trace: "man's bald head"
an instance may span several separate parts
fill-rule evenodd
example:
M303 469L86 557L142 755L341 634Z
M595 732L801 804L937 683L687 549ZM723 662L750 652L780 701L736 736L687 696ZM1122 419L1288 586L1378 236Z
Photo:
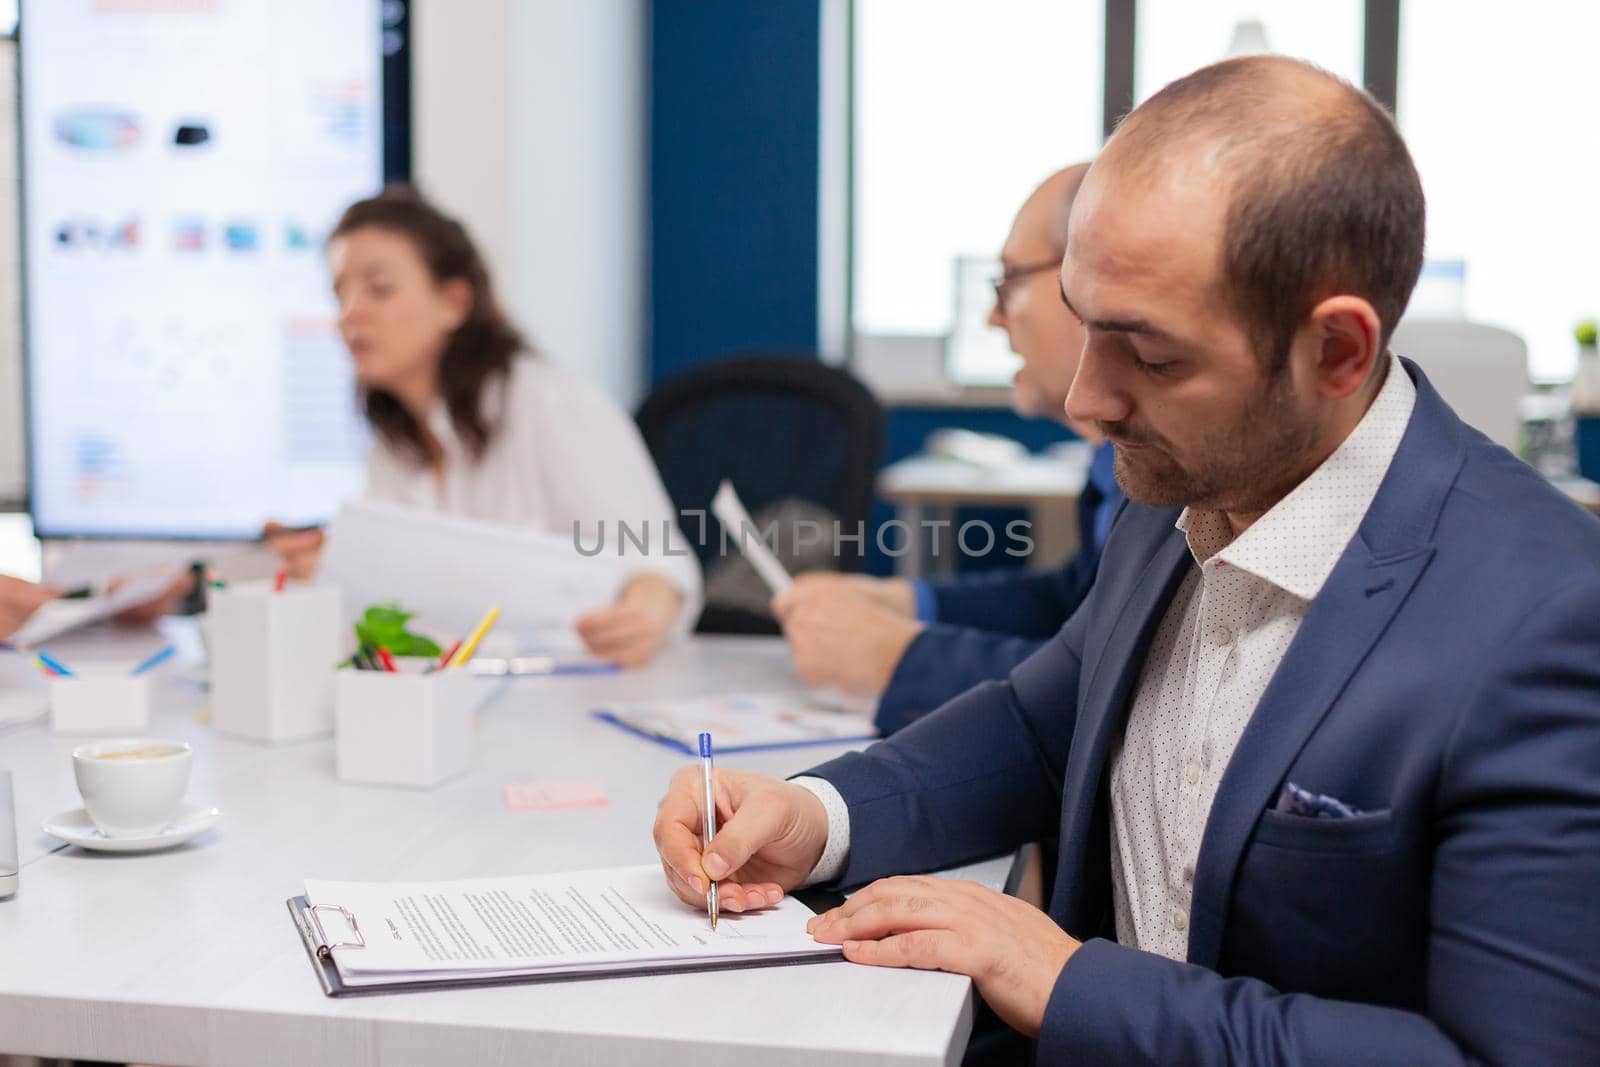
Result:
M1091 165L1086 162L1072 165L1053 173L1040 184L1019 209L1013 229L1026 229L1039 238L1058 258L1066 251L1068 225L1074 200Z
M1022 360L1013 380L1013 407L1025 414L1065 420L1065 400L1075 374L1083 342L1082 328L1059 300L1057 275L1067 242L1067 227L1075 197L1090 166L1086 162L1059 170L1043 181L1020 207L1001 252L1002 271L1010 280L1000 283L989 323L1006 331L1011 348ZM1091 432L1091 428L1077 427L1081 433Z
M1385 345L1405 308L1422 266L1425 209L1420 180L1402 138L1387 113L1368 94L1307 63L1276 56L1251 56L1221 62L1197 71L1165 87L1125 118L1095 164L1095 174L1121 190L1150 190L1172 182L1215 181L1228 197L1223 229L1221 274L1225 294L1249 329L1269 369L1281 368L1298 325L1321 299L1345 292L1367 299L1379 316Z

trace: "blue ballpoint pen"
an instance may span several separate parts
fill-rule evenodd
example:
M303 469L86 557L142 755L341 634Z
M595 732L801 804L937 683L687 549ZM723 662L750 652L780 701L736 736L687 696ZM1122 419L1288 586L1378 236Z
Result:
M712 741L709 732L700 732L699 737L699 751L702 765L704 793L704 817L703 840L705 848L709 850L715 831L715 798L713 777ZM715 931L718 919L718 885L714 880L709 883L707 895L707 907L711 930Z

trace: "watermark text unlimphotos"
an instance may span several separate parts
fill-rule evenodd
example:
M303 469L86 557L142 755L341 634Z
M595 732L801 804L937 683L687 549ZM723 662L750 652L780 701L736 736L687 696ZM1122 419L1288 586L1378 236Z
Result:
M829 522L808 519L772 520L759 526L752 520L735 532L720 522L710 523L705 509L682 510L679 523L669 519L649 520L599 519L593 523L573 522L573 544L581 556L594 557L609 552L621 557L636 555L686 556L696 554L694 546L714 545L718 555L726 556L759 541L779 555L811 556L825 550L836 557L864 554L870 541L865 522L857 522L851 530L837 520ZM922 519L915 522L895 518L879 525L870 538L880 553L895 559L921 550L934 559L953 553L968 557L987 556L998 548L1008 557L1029 557L1035 548L1028 520L1013 519L997 530L994 524L977 518L958 524L948 519Z

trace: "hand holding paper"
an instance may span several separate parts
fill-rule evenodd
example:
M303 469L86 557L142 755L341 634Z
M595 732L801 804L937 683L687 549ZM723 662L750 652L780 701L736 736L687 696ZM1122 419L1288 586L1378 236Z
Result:
M119 580L112 591L104 594L74 599L54 599L40 606L11 637L11 642L20 647L32 647L59 635L121 614L144 605L162 602L184 578L183 567L157 567Z

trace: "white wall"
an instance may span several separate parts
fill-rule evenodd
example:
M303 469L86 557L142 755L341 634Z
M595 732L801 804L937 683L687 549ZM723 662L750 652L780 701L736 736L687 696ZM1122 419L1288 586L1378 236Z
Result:
M465 222L491 263L502 300L533 343L549 357L595 381L630 410L641 394L643 381L646 230L645 51L647 7L639 0L474 0L469 4L416 4L413 9L414 177L424 192Z

